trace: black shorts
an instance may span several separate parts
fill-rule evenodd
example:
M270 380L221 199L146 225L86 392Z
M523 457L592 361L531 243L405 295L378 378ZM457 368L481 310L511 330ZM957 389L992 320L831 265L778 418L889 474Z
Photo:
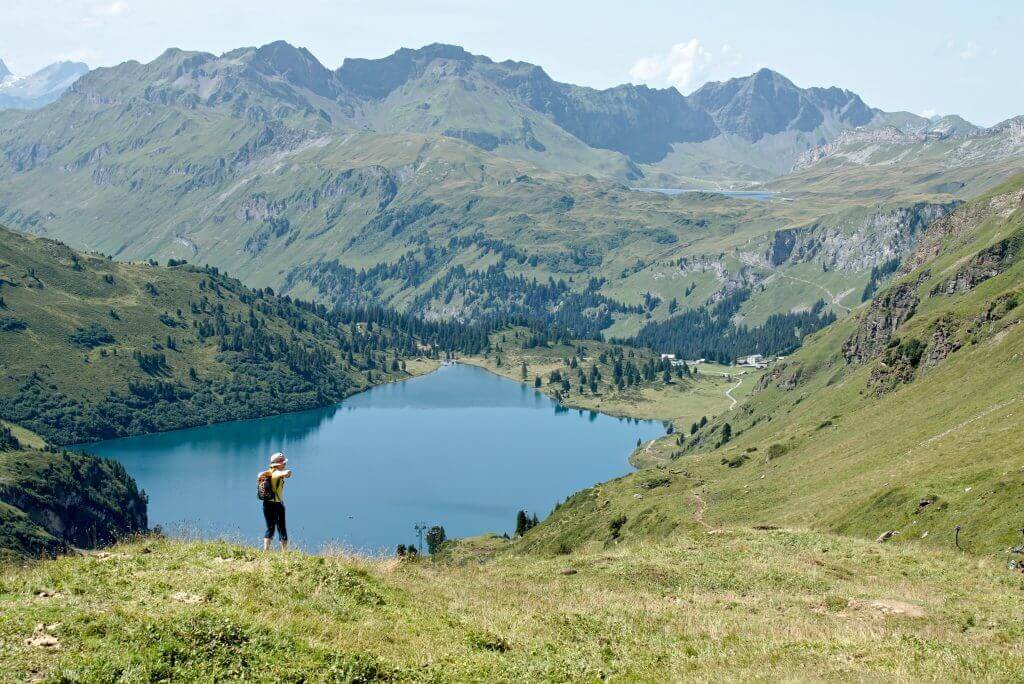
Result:
M266 530L264 538L268 539L272 539L276 528L282 541L287 541L288 537L287 532L285 514L285 507L283 503L272 501L263 501L263 513L266 524Z

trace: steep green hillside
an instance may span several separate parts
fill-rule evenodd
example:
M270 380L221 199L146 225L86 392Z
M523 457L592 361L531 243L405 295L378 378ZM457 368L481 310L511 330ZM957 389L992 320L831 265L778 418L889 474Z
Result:
M115 547L102 554L61 559L0 574L0 636L6 645L0 671L3 681L227 680L286 681L666 681L750 678L777 680L1012 680L1024 665L1018 637L1024 627L1020 577L991 561L964 563L955 553L886 548L846 538L803 532L727 530L712 535L695 525L662 544L610 543L607 548L565 556L505 555L486 563L436 564L430 562L267 554L222 543L200 544L151 540Z
M132 533L144 532L147 528L146 499L119 463L86 455L56 450L49 447L36 448L39 439L23 430L0 425L0 562L9 558L35 558L66 553L73 547L89 548L114 542Z
M343 326L313 307L276 296L270 290L251 290L214 269L123 263L94 254L77 252L52 240L27 238L0 228L0 416L61 444L169 429L322 406L375 383L409 376L401 367L399 356L419 353L410 337L381 327Z
M656 451L665 460L665 481L642 499L632 498L651 473L642 473L599 488L608 502L604 517L626 516L622 533L667 534L696 511L704 522L814 527L872 538L892 530L894 542L960 547L974 554L997 554L1020 542L1019 488L1024 480L1024 448L1018 426L1024 410L1020 388L1024 350L1019 304L1024 276L1024 176L1019 176L933 224L897 278L851 316L816 335L763 379L763 389L732 413L722 415L691 435L665 438ZM584 541L593 535L566 522L601 504L593 492L575 496L540 527L550 546ZM601 528L601 519L586 523Z

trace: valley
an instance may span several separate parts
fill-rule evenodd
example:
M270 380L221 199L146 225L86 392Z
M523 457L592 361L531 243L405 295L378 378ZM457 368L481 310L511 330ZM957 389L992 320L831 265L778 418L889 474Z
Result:
M0 681L366 681L1015 680L1023 665L1023 439L1024 129L1020 115L983 127L962 117L881 110L841 86L802 86L770 68L715 82L706 75L727 70L707 54L684 90L678 68L641 60L667 87L632 82L600 89L559 81L535 63L494 59L442 42L326 66L310 50L281 41L217 53L169 48L154 58L94 68L64 61L21 79L0 63L0 616ZM291 460L287 498L293 545L278 555L255 550L269 494L253 500L253 478L278 450ZM142 11L114 2L106 18Z

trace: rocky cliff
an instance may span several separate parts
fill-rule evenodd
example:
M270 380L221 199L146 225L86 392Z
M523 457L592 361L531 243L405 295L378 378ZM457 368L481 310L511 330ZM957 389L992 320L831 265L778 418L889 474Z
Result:
M892 259L899 259L912 250L931 223L946 216L958 203L935 203L921 202L910 206L872 213L862 218L853 217L836 224L816 223L805 227L780 230L775 233L763 256L767 265L777 266L787 263L815 262L828 270L867 271Z

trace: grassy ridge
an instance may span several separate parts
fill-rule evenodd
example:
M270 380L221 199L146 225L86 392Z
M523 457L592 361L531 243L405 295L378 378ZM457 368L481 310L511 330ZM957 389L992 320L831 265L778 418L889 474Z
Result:
M170 267L115 262L97 255L76 252L54 241L23 237L0 228L0 364L4 369L0 384L0 417L24 426L57 443L69 443L309 408L329 403L376 383L409 375L395 366L398 353L410 349L409 340L383 329L339 328L317 312L263 290L251 290L213 270L181 265Z
M5 644L0 679L17 682L34 676L56 681L255 679L259 681L578 681L604 679L638 681L719 680L737 678L859 680L874 678L910 680L1010 680L1024 667L1021 580L992 562L964 564L951 553L915 552L808 532L728 530L712 534L692 525L665 543L615 544L567 556L503 555L483 565L266 554L221 543L189 543L154 540L116 547L100 555L69 558L0 574L0 636Z

